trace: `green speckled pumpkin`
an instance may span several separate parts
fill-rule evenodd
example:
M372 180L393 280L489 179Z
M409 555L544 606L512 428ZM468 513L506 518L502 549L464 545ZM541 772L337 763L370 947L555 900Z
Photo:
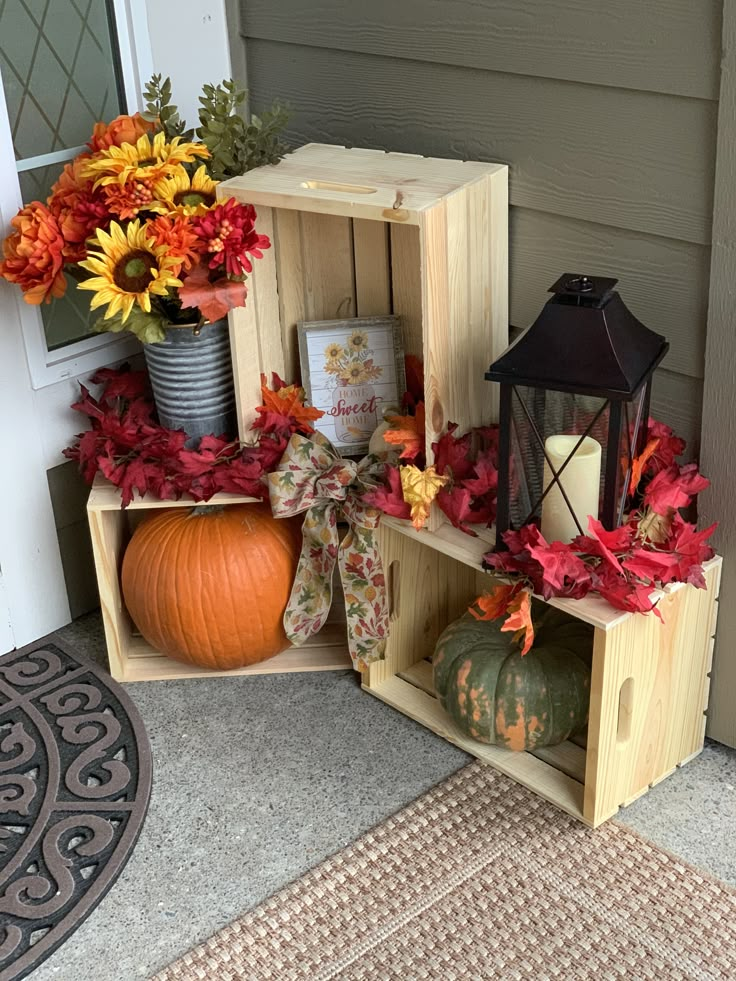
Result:
M588 722L593 628L555 609L534 603L535 643L524 657L510 632L501 632L502 620L478 621L469 612L449 625L438 640L433 660L434 685L439 702L463 732L481 742L502 745L512 750L530 750L560 743Z

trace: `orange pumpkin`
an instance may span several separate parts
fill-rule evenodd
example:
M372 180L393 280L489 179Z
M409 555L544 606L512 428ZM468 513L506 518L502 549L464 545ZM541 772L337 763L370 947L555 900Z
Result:
M255 504L168 509L154 514L138 526L126 550L122 568L122 588L125 605L142 635L154 648L178 660L211 669L230 670L270 658L289 646L281 622L295 576L300 548L299 524L289 520L273 518L267 505Z

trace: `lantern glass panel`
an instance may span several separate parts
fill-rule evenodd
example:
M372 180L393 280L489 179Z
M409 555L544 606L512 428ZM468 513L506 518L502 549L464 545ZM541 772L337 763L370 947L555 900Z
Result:
M645 387L631 401L611 404L606 398L514 385L512 392L510 447L509 527L517 529L528 522L540 524L547 540L570 540L581 531L588 533L587 515L599 516L607 527L615 527L623 517L630 479L632 461L641 449L643 407L645 403ZM606 488L607 479L614 481L612 487Z

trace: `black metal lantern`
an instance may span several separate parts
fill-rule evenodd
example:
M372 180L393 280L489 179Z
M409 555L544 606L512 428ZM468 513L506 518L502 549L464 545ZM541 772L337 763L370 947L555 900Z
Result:
M490 367L484 378L500 384L499 466L496 527L498 548L503 548L503 532L536 522L547 541L567 541L588 530L588 514L598 518L609 531L622 523L635 459L645 446L653 372L669 350L666 340L637 321L614 290L616 279L565 274L549 290L555 295L545 305L538 319Z

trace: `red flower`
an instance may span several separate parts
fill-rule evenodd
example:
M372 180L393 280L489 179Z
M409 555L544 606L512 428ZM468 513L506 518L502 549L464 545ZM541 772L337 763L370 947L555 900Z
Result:
M252 205L239 204L232 198L223 204L218 205L203 215L195 217L192 222L195 230L204 243L204 253L210 256L209 265L211 269L224 265L226 274L233 277L240 277L252 271L252 264L247 254L261 259L263 249L269 248L271 243L267 236L258 234L255 228L256 212Z
M670 513L670 509L678 510L688 505L694 496L708 487L710 482L698 472L697 465L693 463L678 467L674 465L665 470L661 470L649 483L644 494L644 503L659 514L666 515Z
M63 271L65 241L57 219L43 203L33 202L21 210L10 222L16 230L4 240L3 247L4 261L0 262L0 276L20 286L26 301L31 304L39 304L64 295L66 288L66 281Z

